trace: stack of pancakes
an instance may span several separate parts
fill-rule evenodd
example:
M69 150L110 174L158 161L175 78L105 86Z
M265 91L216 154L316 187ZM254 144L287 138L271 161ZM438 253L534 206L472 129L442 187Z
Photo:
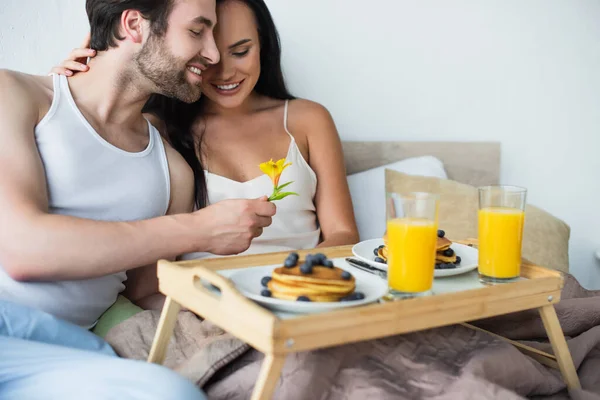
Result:
M445 237L439 237L438 235L436 246L436 257L435 264L454 263L458 260L456 254L452 251L445 254L443 253L450 248L453 242ZM387 263L388 259L387 238L387 233L383 236L384 245L377 248L377 256L383 259ZM449 253L452 255L445 255Z
M266 284L271 293L272 297L287 300L296 300L300 297L305 297L314 302L336 302L349 295L355 290L356 285L354 276L350 276L350 279L343 279L341 274L345 271L337 267L313 266L311 274L302 273L299 266L290 268L280 267L275 269L272 273L272 279Z
M455 253L450 248L453 242L445 237L438 237L436 247L436 259L435 261L436 265L443 264L454 263L457 261L457 257ZM450 251L446 250L450 249Z

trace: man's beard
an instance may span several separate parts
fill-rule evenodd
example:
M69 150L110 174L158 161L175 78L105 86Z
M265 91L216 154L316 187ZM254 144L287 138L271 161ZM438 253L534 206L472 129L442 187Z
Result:
M201 95L201 91L200 82L196 85L192 84L186 79L187 65L188 61L184 61L174 56L169 50L162 39L155 36L151 36L134 59L137 68L145 78L149 79L155 86L156 92L165 96L177 99L187 103L192 103L198 100Z

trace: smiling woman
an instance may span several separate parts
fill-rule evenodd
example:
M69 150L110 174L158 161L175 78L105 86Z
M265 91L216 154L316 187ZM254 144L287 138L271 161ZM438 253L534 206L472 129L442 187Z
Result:
M246 253L254 253L354 243L358 239L346 180L340 141L332 119L327 110L318 104L293 97L286 88L280 63L281 51L277 31L267 7L262 0L224 0L217 5L218 24L215 30L215 38L220 54L220 62L203 72L203 97L199 103L199 117L193 123L192 130L202 149L200 153L209 203L237 197L257 197L270 194L273 188L266 176L261 176L258 166L266 159L284 160L290 166L282 173L284 182L294 181L286 189L299 195L278 201L278 213L260 238L256 239ZM185 258L208 256L204 254L193 254Z
M277 212L272 223L245 253L258 253L350 244L359 240L347 183L341 144L333 119L327 110L319 104L292 96L286 88L281 67L281 51L278 34L269 10L263 0L217 0L216 16L219 23L213 28L220 59L219 63L208 66L192 58L187 64L189 72L200 76L203 95L197 103L188 104L161 96L153 96L144 110L155 119L159 117L163 134L186 159L194 172L196 188L196 206L200 208L207 204L235 198L258 198L273 193L273 184L258 166L266 160L280 160L288 166L280 174L282 182L291 182L285 190L298 194L277 201ZM193 36L210 27L192 25ZM208 257L213 255L194 253L184 258Z

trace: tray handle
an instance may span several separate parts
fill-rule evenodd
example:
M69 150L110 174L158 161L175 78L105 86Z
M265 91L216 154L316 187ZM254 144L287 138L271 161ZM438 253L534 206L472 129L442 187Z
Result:
M198 266L190 269L191 277L191 282L195 290L212 297L218 299L222 298L226 300L231 296L245 299L237 290L231 281L215 272L201 266ZM202 280L206 281L220 291L220 295L210 290L203 285Z
M200 309L215 311L219 310L235 312L240 319L252 318L273 324L277 318L273 314L259 306L241 294L230 280L201 265L196 265L192 267L182 267L161 259L158 266L160 283L162 275L170 274L169 293L186 308L195 309L194 304L201 305ZM203 285L202 280L204 280L218 289L220 293L216 293ZM172 278L176 276L176 281Z

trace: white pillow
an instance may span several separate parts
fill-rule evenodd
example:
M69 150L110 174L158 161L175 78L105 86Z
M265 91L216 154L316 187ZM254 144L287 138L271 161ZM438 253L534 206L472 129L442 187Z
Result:
M382 237L386 227L385 204L385 168L412 175L435 177L442 179L448 179L443 163L437 158L432 156L421 156L407 159L351 175L347 177L353 204L360 240L364 240Z

